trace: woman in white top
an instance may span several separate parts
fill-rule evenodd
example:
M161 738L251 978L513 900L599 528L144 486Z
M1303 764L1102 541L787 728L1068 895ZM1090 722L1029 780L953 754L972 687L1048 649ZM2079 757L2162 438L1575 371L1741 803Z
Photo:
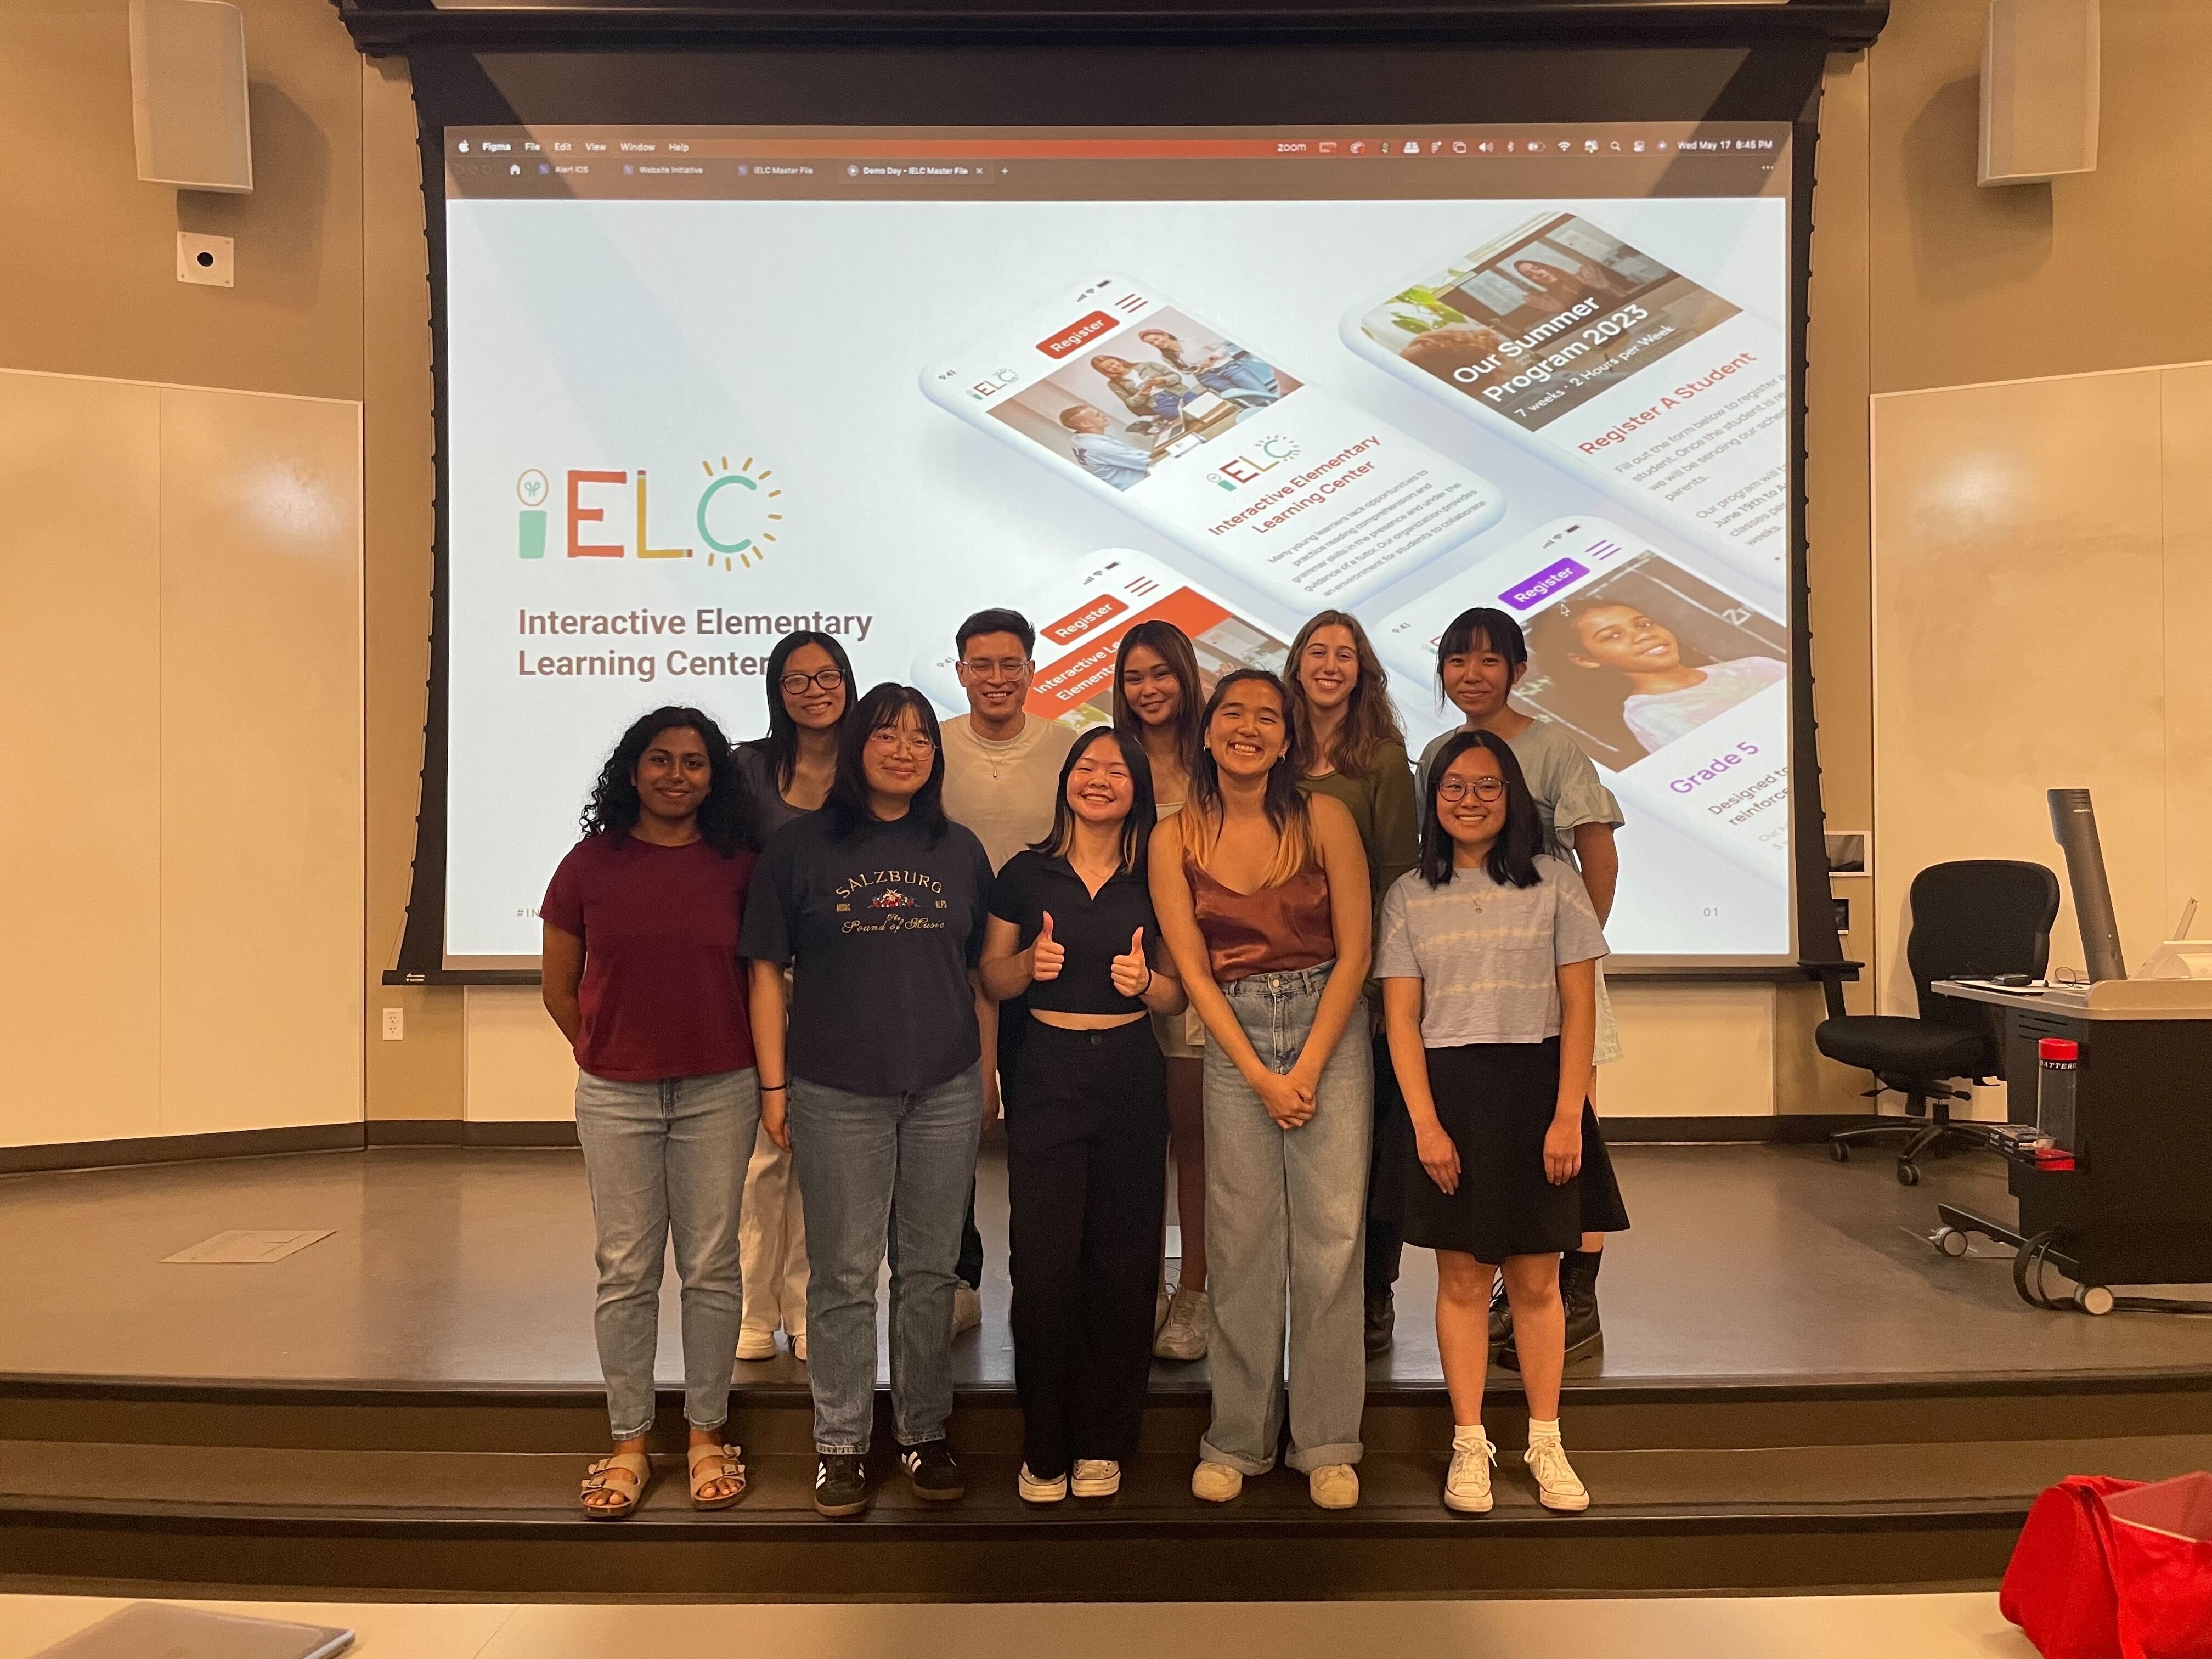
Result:
M1480 1426L1489 1345L1486 1308L1502 1267L1530 1421L1527 1462L1546 1507L1571 1512L1587 1508L1589 1496L1565 1457L1557 1420L1566 1339L1559 1262L1586 1230L1620 1231L1628 1222L1588 1097L1595 1027L1595 962L1607 949L1582 880L1568 865L1541 852L1536 809L1510 745L1491 732L1456 733L1437 756L1427 781L1419 867L1395 882L1384 901L1376 975L1382 983L1390 1055L1413 1123L1419 1174L1407 1182L1405 1238L1437 1251L1437 1344L1455 1411L1455 1435L1443 1501L1459 1513L1484 1513L1492 1506L1489 1468L1496 1452Z

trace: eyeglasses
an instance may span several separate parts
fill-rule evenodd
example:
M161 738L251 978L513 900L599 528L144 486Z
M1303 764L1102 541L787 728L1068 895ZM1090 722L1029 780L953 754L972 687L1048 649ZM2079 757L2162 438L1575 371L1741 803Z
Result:
M778 681L780 690L786 695L795 696L803 694L810 685L817 687L825 691L835 691L842 689L845 683L844 675L836 668L827 668L811 674L795 672L786 672Z
M928 753L935 748L935 742L927 732L917 731L908 732L893 726L885 726L876 728L868 734L867 743L889 750L908 747L919 753Z
M1030 665L1027 659L963 659L961 665L970 675L979 678L1014 678L1029 671Z
M1471 795L1478 800L1490 804L1501 799L1505 791L1504 779L1492 776L1478 778L1471 781L1450 776L1439 782L1438 797L1442 801L1456 804Z

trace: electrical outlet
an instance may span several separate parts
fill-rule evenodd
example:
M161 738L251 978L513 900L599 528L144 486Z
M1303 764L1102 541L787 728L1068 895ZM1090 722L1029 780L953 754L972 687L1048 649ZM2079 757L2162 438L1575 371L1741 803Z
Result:
M382 1038L387 1041L403 1041L404 1035L404 1012L403 1007L385 1007L382 1011Z
M177 280L190 283L230 288L234 286L234 242L233 238L179 231L177 241Z

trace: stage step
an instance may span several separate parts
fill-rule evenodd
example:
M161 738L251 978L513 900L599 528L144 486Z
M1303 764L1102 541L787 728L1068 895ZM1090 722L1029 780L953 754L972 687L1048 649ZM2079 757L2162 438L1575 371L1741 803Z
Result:
M804 1389L778 1383L743 1389L733 1424L746 1447L754 1488L737 1510L697 1515L684 1498L679 1417L665 1397L657 1483L641 1514L617 1525L585 1520L574 1497L585 1460L604 1444L603 1403L594 1391L560 1389L423 1392L0 1380L0 1583L92 1590L327 1589L368 1594L649 1595L779 1598L1177 1599L1928 1587L1993 1581L2035 1492L2065 1474L2095 1471L2152 1480L2212 1464L2212 1393L2201 1376L1928 1380L1874 1386L1577 1384L1566 1408L1577 1465L1598 1501L1584 1516L1544 1513L1516 1455L1523 1423L1510 1394L1496 1400L1488 1425L1503 1446L1496 1511L1479 1520L1451 1516L1437 1502L1451 1416L1441 1389L1377 1389L1368 1410L1361 1505L1334 1515L1311 1506L1301 1476L1279 1470L1221 1509L1197 1505L1187 1486L1207 1400L1191 1386L1156 1389L1138 1460L1119 1498L1031 1510L1014 1495L1020 1416L1009 1389L963 1391L953 1426L970 1486L962 1504L938 1511L916 1504L885 1457L878 1507L859 1522L827 1522L811 1511L811 1410Z

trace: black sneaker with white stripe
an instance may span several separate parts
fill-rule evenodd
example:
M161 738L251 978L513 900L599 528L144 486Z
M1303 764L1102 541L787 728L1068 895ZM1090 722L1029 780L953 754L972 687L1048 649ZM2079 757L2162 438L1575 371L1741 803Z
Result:
M927 1503L951 1503L964 1497L964 1479L946 1440L937 1440L901 1449L899 1462L908 1475L915 1498Z
M869 1508L870 1498L864 1457L855 1455L822 1455L818 1456L813 1502L819 1514L834 1518L857 1516Z

